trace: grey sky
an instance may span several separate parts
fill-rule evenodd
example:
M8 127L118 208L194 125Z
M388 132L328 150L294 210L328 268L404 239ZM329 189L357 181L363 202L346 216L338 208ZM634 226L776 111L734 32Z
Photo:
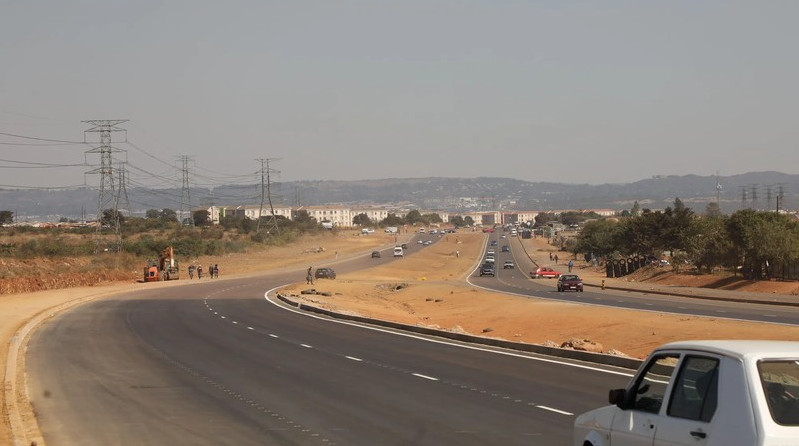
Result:
M178 155L195 155L196 172L218 179L211 171L234 175L253 174L260 166L254 158L278 158L279 180L332 180L438 176L453 177L501 176L525 180L599 184L634 181L656 175L726 175L765 170L799 173L797 105L799 2L673 1L663 2L407 0L231 1L9 1L0 11L0 133L82 141L87 119L129 119L127 137L139 149L121 143L132 167L175 178L175 170L137 149L173 164ZM86 166L54 169L0 169L1 185L49 186L83 184ZM83 162L86 146L20 146L0 144L1 159L70 164ZM137 170L130 170L136 182L166 187ZM36 141L0 135L0 143L32 143Z

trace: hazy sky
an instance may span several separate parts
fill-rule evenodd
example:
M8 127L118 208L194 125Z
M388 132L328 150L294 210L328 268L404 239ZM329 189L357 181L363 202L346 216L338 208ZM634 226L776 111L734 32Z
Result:
M798 87L799 1L629 1L399 0L169 1L9 0L0 10L0 133L81 142L89 119L128 119L126 155L133 184L181 185L173 167L179 155L193 156L194 184L221 182L252 174L261 167L255 158L276 158L277 181L499 176L527 180L593 184L630 182L656 175L725 175L768 170L799 174ZM100 163L85 145L58 144L0 135L0 186L53 186L82 184L89 166L50 168L20 162L64 164ZM90 174L84 181L96 186L99 176Z

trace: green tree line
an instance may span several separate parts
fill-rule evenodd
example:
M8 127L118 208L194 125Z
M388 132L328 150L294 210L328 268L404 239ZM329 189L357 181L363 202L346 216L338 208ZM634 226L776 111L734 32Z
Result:
M673 205L662 211L651 211L646 209L619 219L606 219L587 222L575 240L568 244L567 249L575 254L583 254L611 258L638 256L658 258L665 252L670 253L675 269L687 264L695 266L699 271L708 273L721 269L736 272L740 269L746 277L756 279L783 276L789 268L793 272L799 262L799 222L792 216L771 212L764 212L748 209L739 211L729 216L721 214L714 203L708 206L704 214L697 215L677 198Z

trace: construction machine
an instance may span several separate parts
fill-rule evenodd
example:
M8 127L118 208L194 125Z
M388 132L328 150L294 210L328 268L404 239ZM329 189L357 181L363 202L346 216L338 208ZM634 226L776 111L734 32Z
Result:
M150 259L144 269L144 282L151 282L167 280L175 280L179 279L179 267L178 262L174 256L174 251L172 246L168 246L162 250L157 261Z

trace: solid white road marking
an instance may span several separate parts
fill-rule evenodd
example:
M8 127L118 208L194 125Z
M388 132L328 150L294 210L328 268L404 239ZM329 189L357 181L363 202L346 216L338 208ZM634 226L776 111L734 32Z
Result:
M435 381L439 381L439 379L437 378L432 377L416 373L414 373L411 375L418 377L429 380Z
M546 410L557 413L570 416L571 416L575 415L572 413L556 409L546 406L541 405L537 405L536 407L541 409Z

